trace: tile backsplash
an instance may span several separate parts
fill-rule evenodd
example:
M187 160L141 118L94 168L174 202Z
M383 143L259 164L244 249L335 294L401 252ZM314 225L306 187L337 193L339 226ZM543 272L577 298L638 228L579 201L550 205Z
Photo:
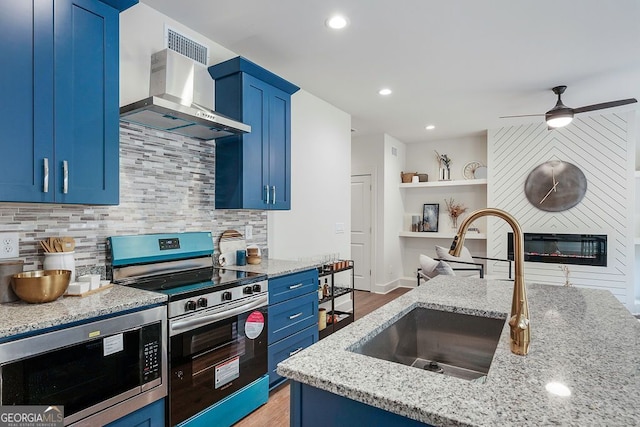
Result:
M120 204L116 206L99 206L20 203L0 203L0 232L14 231L19 233L20 256L25 262L25 270L42 269L43 253L38 241L53 236L72 236L76 242L75 256L77 273L96 272L103 274L107 263L106 237L116 235L193 231L212 231L216 244L222 232L233 228L244 234L244 225L253 225L253 237L246 243L255 244L265 249L267 241L267 211L243 210L214 210L215 156L215 141L202 141L123 122L120 126Z

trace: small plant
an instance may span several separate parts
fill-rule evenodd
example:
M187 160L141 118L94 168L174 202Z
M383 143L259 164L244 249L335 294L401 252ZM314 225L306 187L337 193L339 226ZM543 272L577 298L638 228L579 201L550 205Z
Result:
M457 223L458 217L467 211L467 207L460 203L456 203L453 198L449 198L449 200L445 199L445 203L447 208L448 214L451 219L453 228L457 228Z
M568 286L567 287L571 286L570 279L569 281L570 272L569 268L565 265L558 266L562 271L565 277L565 281L564 286Z
M434 150L436 154L437 159L439 163L440 167L443 167L447 169L450 169L451 160L448 156L447 154L440 155L437 151Z

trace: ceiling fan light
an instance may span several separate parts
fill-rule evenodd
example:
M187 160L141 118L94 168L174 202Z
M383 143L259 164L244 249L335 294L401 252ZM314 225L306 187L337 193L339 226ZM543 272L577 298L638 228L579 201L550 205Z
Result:
M569 124L573 120L573 116L571 115L565 115L561 116L556 116L547 118L546 122L548 126L554 128L558 128L563 127Z

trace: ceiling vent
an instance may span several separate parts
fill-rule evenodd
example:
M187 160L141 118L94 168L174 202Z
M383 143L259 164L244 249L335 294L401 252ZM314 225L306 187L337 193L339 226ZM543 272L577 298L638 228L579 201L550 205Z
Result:
M205 66L208 64L208 50L207 46L201 44L170 28L166 28L166 32L167 48L177 52Z

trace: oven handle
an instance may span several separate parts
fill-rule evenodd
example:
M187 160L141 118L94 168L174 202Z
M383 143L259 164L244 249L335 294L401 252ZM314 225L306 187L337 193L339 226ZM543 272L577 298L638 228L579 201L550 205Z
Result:
M231 309L213 313L199 317L192 318L184 320L180 320L170 323L170 335L172 336L182 331L192 329L219 321L245 312L249 310L261 307L267 305L268 301L268 293L247 303Z

